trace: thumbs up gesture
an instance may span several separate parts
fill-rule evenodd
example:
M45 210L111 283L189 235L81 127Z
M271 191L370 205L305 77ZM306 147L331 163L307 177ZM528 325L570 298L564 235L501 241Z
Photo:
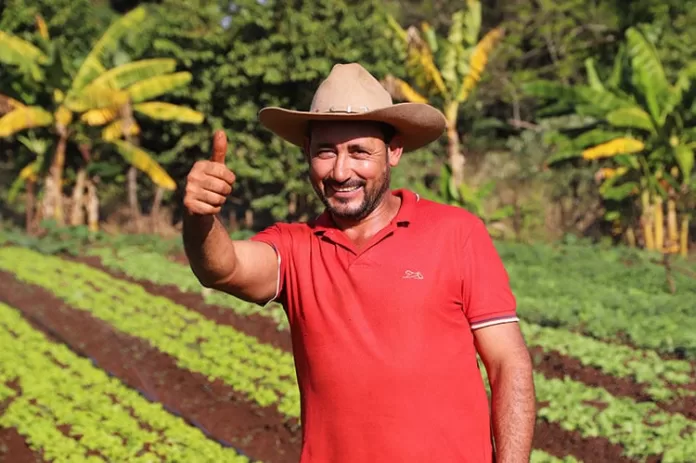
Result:
M194 215L213 215L219 213L228 196L232 191L235 180L235 174L225 166L225 159L227 148L227 139L223 130L217 130L214 135L212 155L210 160L199 160L193 166L188 175L183 203L189 214Z

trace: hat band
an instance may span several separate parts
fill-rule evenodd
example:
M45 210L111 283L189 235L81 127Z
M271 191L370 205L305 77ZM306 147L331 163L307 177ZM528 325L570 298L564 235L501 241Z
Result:
M353 105L349 105L345 107L337 107L333 106L329 107L326 112L333 113L363 113L369 111L369 107L365 106L358 106L359 110L355 110L352 106ZM317 109L313 112L322 112Z

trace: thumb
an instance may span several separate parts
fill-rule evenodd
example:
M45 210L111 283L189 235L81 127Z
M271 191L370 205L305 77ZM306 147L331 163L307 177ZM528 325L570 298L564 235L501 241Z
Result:
M213 139L213 146L211 160L213 162L225 164L225 159L227 148L227 139L224 130L220 129L215 131Z

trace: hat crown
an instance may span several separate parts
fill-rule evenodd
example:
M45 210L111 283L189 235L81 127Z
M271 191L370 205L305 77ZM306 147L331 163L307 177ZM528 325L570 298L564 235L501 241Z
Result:
M393 102L390 94L375 77L370 74L364 67L357 63L339 64L334 65L329 75L320 85L314 95L310 109L314 113L361 113L392 106Z

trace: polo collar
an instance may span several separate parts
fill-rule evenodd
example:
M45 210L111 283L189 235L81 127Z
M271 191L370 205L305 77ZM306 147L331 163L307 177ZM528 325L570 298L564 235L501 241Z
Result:
M420 199L419 195L409 190L403 188L390 191L392 195L397 196L401 198L401 204L396 216L392 220L387 227L391 227L395 226L400 227L409 225L413 219L416 206ZM329 212L325 209L310 225L315 234L324 234L327 230L338 229Z

